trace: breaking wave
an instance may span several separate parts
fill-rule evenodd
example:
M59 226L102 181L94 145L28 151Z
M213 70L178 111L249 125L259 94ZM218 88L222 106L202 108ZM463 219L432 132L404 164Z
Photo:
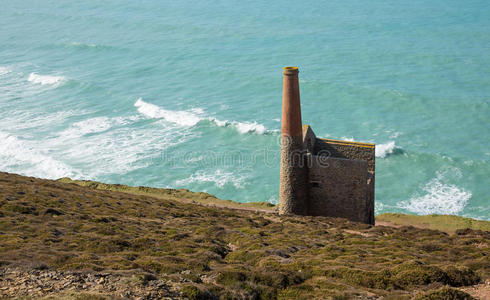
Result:
M375 147L375 156L379 158L384 158L390 154L394 153L395 149L397 148L394 141L392 141L382 144L377 144Z
M268 132L269 132L264 125L260 124L256 122L242 122L230 121L224 120L226 121L221 121L216 119L210 118L209 120L213 122L220 127L231 127L235 128L238 132L243 134L247 133L251 133L264 134Z
M208 121L220 127L231 127L235 129L241 134L250 133L263 134L271 132L262 124L255 122L239 122L235 121L221 120L211 117L205 117L203 109L197 108L192 109L189 111L177 111L167 110L153 104L145 102L140 97L134 104L140 113L150 118L156 118L163 119L169 122L184 126L194 126L203 121Z
M58 84L64 81L65 81L65 77L61 76L43 75L38 74L34 73L31 73L28 78L28 81L36 84L47 85L51 85Z
M428 182L423 188L423 190L426 194L422 196L415 196L408 201L404 201L398 204L398 207L405 209L414 213L423 215L432 214L457 214L462 211L472 196L471 192L462 188L456 186L456 185L444 183L444 176L442 173L438 172L437 176Z
M140 113L150 118L154 118L163 119L169 122L184 126L193 126L197 124L202 119L196 114L191 112L183 111L176 111L166 110L156 105L145 102L140 98L133 104L137 108Z
M389 142L382 144L375 144L375 156L379 158L384 158L391 154L393 154L397 152L402 152L400 148L396 146L394 141L389 141ZM356 140L352 137L342 137L341 140L353 142Z

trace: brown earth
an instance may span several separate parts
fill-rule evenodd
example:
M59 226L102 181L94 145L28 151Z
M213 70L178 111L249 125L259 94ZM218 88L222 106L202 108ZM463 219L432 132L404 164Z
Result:
M0 298L101 299L180 299L413 299L471 299L470 293L480 299L486 299L490 277L490 231L462 229L449 233L410 226L371 226L340 219L320 217L280 217L273 212L263 213L272 209L267 204L247 205L230 204L236 209L206 206L222 201L208 194L177 190L160 191L148 188L122 188L125 192L58 181L44 180L0 172Z

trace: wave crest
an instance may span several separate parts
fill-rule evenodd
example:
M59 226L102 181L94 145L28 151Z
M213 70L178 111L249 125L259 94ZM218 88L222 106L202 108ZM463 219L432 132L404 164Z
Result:
M145 102L140 97L134 104L140 113L150 118L154 118L163 119L169 122L184 126L194 126L201 122L206 120L220 127L231 127L237 130L239 133L244 134L249 133L264 134L269 132L265 126L256 122L239 122L235 121L221 120L211 117L203 117L204 111L199 108L195 108L188 111L177 111L167 110L153 104Z
M194 126L201 121L200 117L194 113L185 111L176 111L166 110L156 105L145 102L140 98L133 104L137 108L140 113L150 118L164 119L169 122L177 124L183 126Z
M375 146L375 156L379 158L384 158L390 154L392 154L395 150L397 148L394 141L391 141L383 144L379 144Z
M238 132L242 134L249 133L265 134L265 133L269 132L264 125L261 124L254 121L255 122L244 122L230 121L224 120L226 121L222 121L215 119L211 118L209 119L212 123L213 121L217 126L222 127L231 127L235 128Z

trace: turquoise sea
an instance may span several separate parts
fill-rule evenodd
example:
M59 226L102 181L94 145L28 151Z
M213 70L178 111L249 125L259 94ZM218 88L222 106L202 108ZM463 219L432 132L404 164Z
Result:
M67 177L133 185L180 188L212 193L221 198L239 201L278 201L279 143L283 66L299 65L303 122L312 125L318 136L376 143L376 213L389 212L454 214L490 220L490 0L378 1L165 1L161 0L123 1L72 1L2 0L0 4L0 170L45 178Z

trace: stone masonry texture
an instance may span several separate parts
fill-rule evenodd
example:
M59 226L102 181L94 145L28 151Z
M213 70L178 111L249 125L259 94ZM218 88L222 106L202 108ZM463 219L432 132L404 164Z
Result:
M279 206L279 214L289 214L306 215L308 210L307 206L308 188L307 184L308 178L308 170L306 166L306 158L304 154L303 145L301 136L297 137L281 136L281 152L280 175L280 193L279 197L281 200Z

